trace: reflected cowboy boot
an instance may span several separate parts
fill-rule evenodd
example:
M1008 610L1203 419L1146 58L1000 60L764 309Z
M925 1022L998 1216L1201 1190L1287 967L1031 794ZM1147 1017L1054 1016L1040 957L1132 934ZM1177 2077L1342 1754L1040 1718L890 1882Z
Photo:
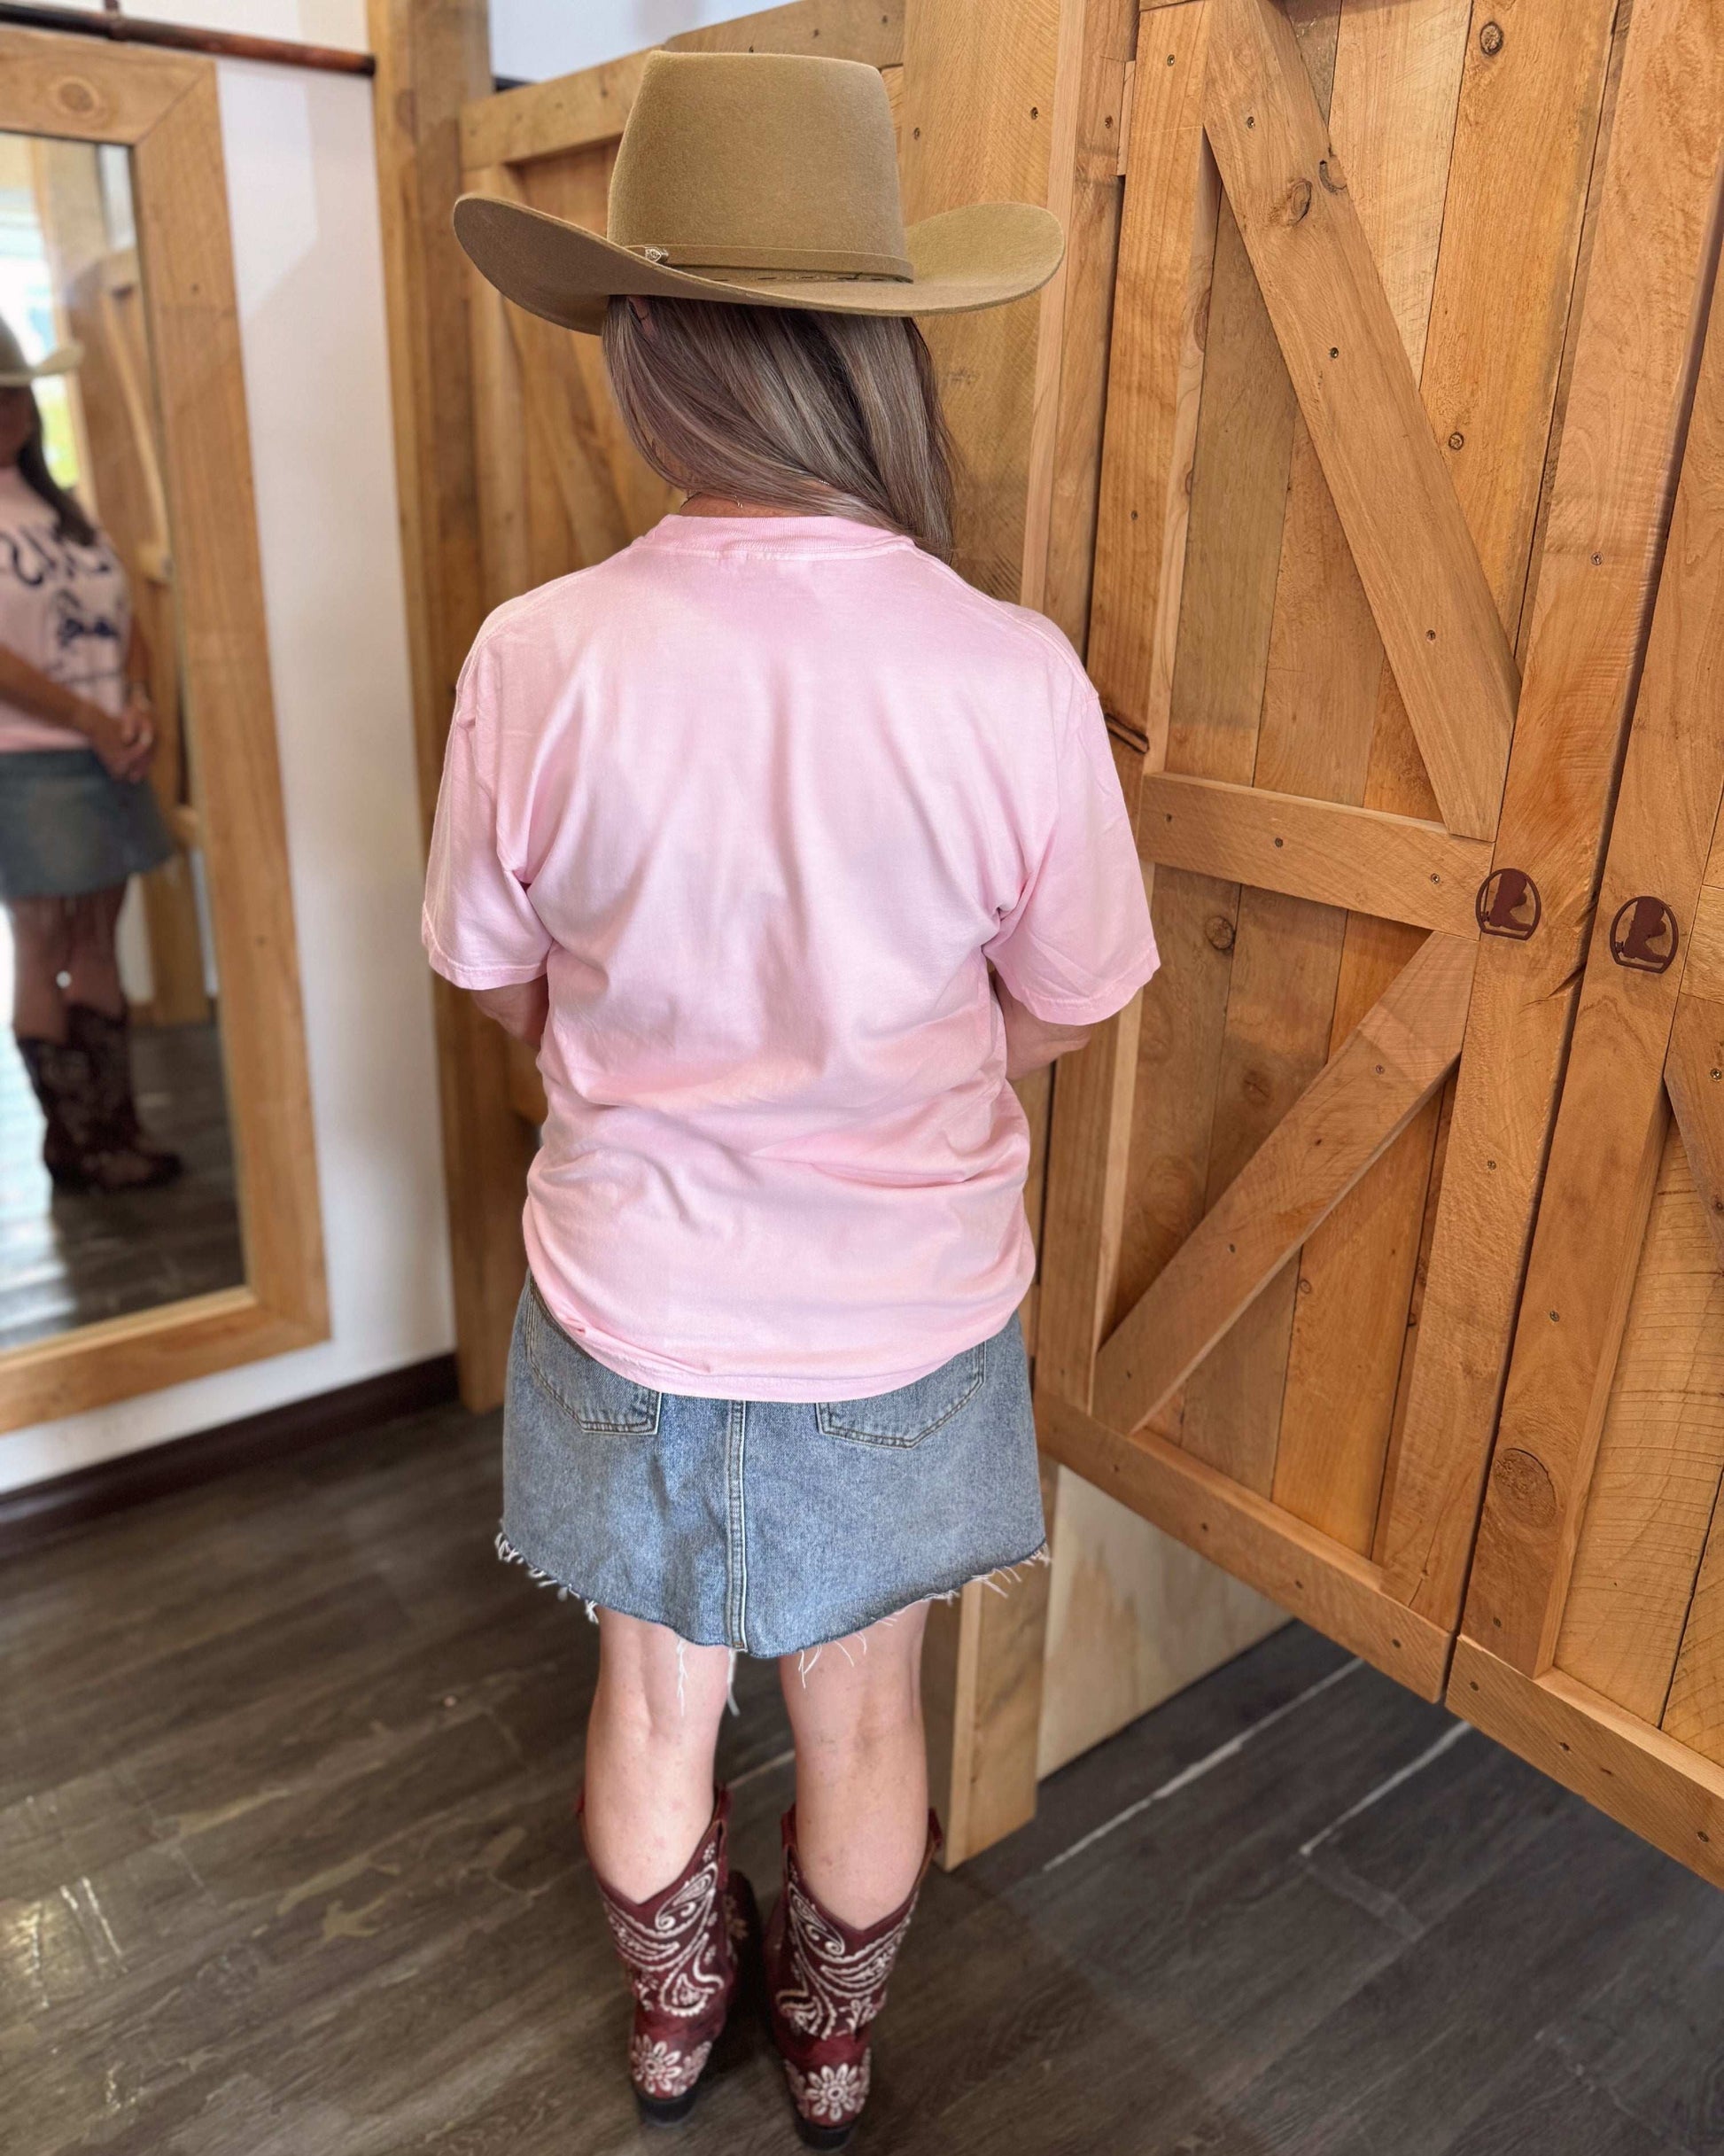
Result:
M86 1168L93 1130L93 1078L86 1053L69 1040L61 1044L38 1036L15 1035L17 1048L46 1122L42 1156L57 1188L86 1189L93 1181Z
M128 1016L112 1017L91 1006L75 1001L66 1004L68 1044L82 1049L89 1057L94 1089L92 1107L102 1149L120 1164L113 1171L113 1187L151 1186L172 1179L182 1171L181 1156L159 1144L144 1131L136 1113L131 1070Z
M929 1811L928 1841L920 1869L907 1897L897 1910L866 1928L853 1928L821 1907L806 1885L797 1857L794 1806L782 1821L785 1862L784 1890L766 1933L765 1955L771 2030L783 2064L801 2140L813 2150L837 2150L847 2144L869 2094L871 2026L883 2006L893 1966L910 1926L927 1871L944 1840L936 1816Z
M711 1820L685 1869L672 1884L643 1902L631 1902L608 1887L594 1870L604 1911L636 2003L628 2059L638 2107L648 2121L668 2124L687 2117L735 1996L744 1966L758 1952L759 1920L750 1882L728 1869L729 1792L720 1788ZM584 1793L577 1810L584 1817Z

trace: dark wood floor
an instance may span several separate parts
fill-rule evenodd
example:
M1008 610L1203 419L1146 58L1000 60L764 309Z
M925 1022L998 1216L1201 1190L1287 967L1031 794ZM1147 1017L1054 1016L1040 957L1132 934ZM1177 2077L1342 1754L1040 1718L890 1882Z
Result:
M210 1024L133 1029L133 1064L139 1113L150 1133L183 1156L184 1173L170 1185L127 1194L56 1193L41 1160L43 1121L10 1032L0 1028L0 1351L58 1334L66 1328L242 1284L244 1264L217 1028Z
M627 2012L569 1817L596 1638L580 1613L494 1561L495 1427L447 1410L133 1513L7 1564L0 1588L0 2145L19 2156L98 2150L121 2156L576 2156L678 2144L637 2128L619 2068ZM860 2147L918 2155L1673 2156L1724 2150L1724 1902L1498 1748L1293 1626L1044 1785L1039 1818L1006 1847L930 1886L882 2024L876 2097ZM742 1715L724 1736L744 1864L766 1879L792 1778L772 1671L744 1664ZM757 2051L709 2093L679 2144L694 2156L793 2148L774 2066Z

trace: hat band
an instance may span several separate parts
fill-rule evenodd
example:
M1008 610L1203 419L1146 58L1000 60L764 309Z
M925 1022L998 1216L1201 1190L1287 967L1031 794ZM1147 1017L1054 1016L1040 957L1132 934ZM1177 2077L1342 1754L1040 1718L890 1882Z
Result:
M656 263L679 269L726 269L742 274L775 274L858 277L912 283L914 267L906 256L843 250L747 245L747 261L736 259L742 250L700 244L660 245L625 243L628 251Z

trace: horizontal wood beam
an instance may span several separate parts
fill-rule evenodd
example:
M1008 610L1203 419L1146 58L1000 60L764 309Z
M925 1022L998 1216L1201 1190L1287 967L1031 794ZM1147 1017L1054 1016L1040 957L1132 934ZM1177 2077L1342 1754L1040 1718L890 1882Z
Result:
M467 171L498 164L517 164L613 140L623 131L648 55L641 51L571 74L496 93L468 104L462 115L462 157ZM902 64L905 0L791 0L791 4L674 35L662 42L671 51L766 51L862 59L880 68Z
M1474 933L1476 891L1490 870L1489 843L1453 834L1436 822L1208 779L1156 772L1143 778L1138 823L1139 850L1147 861L1463 937Z
M1038 1440L1044 1453L1430 1701L1442 1697L1450 1644L1448 1632L1391 1601L1382 1591L1380 1568L1149 1429L1124 1436L1042 1389L1035 1402Z
M1724 1770L1555 1668L1533 1679L1464 1636L1456 1644L1447 1701L1452 1709L1545 1773L1717 1886L1724 1887Z
M1477 942L1433 933L1309 1085L1104 1344L1098 1358L1092 1396L1096 1415L1119 1430L1135 1430L1156 1412L1439 1087L1459 1055Z
M1478 551L1434 436L1364 229L1355 207L1286 14L1276 0L1216 0L1211 24L1204 122L1287 369L1446 824L1480 839L1495 833L1518 692L1518 673Z

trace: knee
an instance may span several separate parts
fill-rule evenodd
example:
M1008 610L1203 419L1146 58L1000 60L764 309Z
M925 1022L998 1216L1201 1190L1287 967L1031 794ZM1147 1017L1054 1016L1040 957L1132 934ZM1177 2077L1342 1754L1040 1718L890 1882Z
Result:
M14 945L20 961L57 971L62 970L71 950L72 936L67 908L60 899L31 899L14 902L7 908Z
M632 1747L664 1751L710 1748L715 1743L728 1691L728 1657L722 1651L687 1647L680 1660L672 1655L602 1670L595 1707Z
M783 1682L797 1748L816 1747L832 1755L862 1755L898 1748L920 1732L922 1716L918 1665L912 1660L869 1670L860 1682L850 1669L827 1671L825 1654L812 1670L798 1670L794 1661L784 1667Z

